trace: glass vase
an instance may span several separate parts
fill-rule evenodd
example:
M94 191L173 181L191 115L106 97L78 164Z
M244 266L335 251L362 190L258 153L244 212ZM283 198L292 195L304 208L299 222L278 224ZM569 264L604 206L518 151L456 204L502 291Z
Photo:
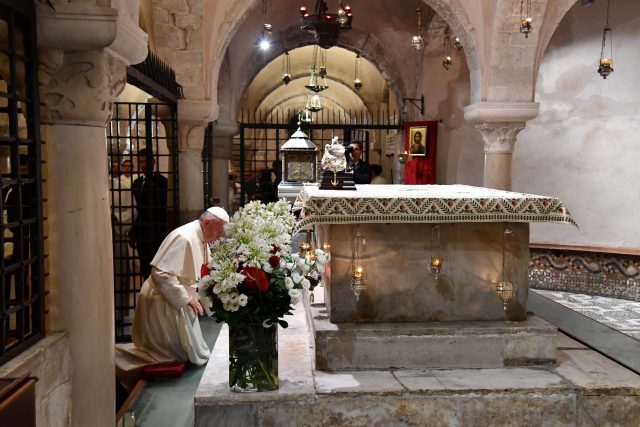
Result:
M277 324L267 328L258 323L240 323L229 327L229 385L231 390L235 392L254 392L275 390L279 388L278 367L277 334Z

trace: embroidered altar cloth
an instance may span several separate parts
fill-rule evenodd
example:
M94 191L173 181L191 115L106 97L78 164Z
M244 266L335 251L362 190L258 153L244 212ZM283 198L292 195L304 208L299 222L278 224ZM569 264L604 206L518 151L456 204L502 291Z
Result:
M316 184L306 184L300 192L294 206L294 210L300 210L300 219L294 232L310 228L316 224L396 223L445 223L468 222L544 222L577 224L561 200L557 198L462 185L357 185L357 191L319 190Z

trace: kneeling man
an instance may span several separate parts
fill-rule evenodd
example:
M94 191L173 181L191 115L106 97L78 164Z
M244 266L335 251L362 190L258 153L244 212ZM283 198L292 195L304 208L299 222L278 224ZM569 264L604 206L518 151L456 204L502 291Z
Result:
M151 262L152 269L150 277L145 281L141 289L137 303L132 328L132 344L116 344L116 367L119 375L133 374L134 377L144 365L153 364L184 362L188 361L196 365L205 365L210 355L210 350L203 338L197 316L204 314L194 286L200 274L202 264L208 261L209 252L207 245L222 237L224 233L224 225L229 222L229 217L225 210L219 207L212 207L203 212L199 219L186 224L174 230L165 238ZM130 382L123 378L124 382Z

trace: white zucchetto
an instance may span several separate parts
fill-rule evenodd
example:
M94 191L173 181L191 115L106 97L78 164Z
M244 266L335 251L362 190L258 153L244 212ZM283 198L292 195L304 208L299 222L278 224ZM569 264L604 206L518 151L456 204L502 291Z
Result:
M220 207L211 207L207 209L207 211L220 220L225 221L223 222L228 223L230 220L228 213L222 208Z

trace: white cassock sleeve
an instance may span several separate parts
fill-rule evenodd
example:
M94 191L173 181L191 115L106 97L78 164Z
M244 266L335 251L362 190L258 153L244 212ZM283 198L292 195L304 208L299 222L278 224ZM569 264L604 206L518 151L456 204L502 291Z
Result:
M168 301L172 304L172 306L178 310L185 306L192 298L187 289L183 286L175 275L166 272L153 267L151 274L155 287L164 297Z

